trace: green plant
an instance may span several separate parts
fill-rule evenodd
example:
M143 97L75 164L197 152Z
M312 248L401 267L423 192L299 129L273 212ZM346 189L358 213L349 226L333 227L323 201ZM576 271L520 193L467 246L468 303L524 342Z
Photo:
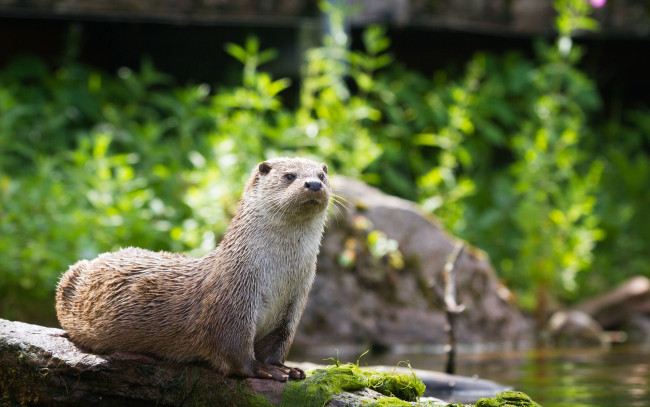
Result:
M344 171L351 175L359 175L362 171L381 151L381 146L374 141L366 123L380 120L381 113L368 104L366 98L367 87L373 72L390 62L382 53L387 45L381 41L379 34L368 34L363 39L371 50L368 55L348 51L349 40L343 29L344 19L343 10L324 1L319 4L324 10L329 12L332 33L324 38L323 46L313 48L307 51L300 97L300 105L296 112L296 125L301 135L298 147L307 148L326 158L332 165L335 171ZM345 80L351 76L357 83L361 91L355 95L349 88ZM368 32L376 32L379 28L371 28Z
M599 137L593 140L590 150L606 159L600 188L597 193L597 205L595 209L600 218L600 225L605 233L605 238L599 242L594 251L594 260L591 273L578 276L578 292L580 297L593 296L605 291L631 277L638 275L650 276L650 265L647 260L647 246L650 239L650 230L646 227L650 222L650 214L646 209L650 203L650 190L646 187L650 182L650 157L647 152L650 145L650 112L646 109L626 112L621 119L608 121Z
M171 224L182 222L189 212L179 199L186 186L177 173L189 163L188 154L202 144L193 131L210 126L200 108L202 94L192 87L172 93L158 87L169 79L145 62L140 73L124 69L114 78L73 62L52 72L41 61L31 58L14 60L0 75L0 146L2 153L0 164L0 249L3 254L0 266L0 312L9 318L53 320L52 296L59 274L78 259L95 257L100 252L135 244L152 249L185 250L188 246L170 237ZM46 304L40 311L32 308L31 303Z
M59 274L77 260L128 245L201 254L213 248L237 206L237 199L251 167L264 158L282 155L305 155L329 162L332 172L359 177L391 193L419 202L455 234L488 251L501 277L518 292L521 303L532 308L546 297L568 301L603 290L633 274L650 275L646 254L650 171L650 119L646 108L596 120L603 112L596 86L578 65L584 51L570 40L576 31L596 27L583 0L557 0L559 40L553 47L540 42L536 60L512 52L501 55L477 53L458 75L439 70L429 77L405 68L390 55L386 29L370 26L362 36L363 49L351 49L343 27L345 12L324 1L321 6L331 14L332 30L322 45L307 51L298 106L291 110L282 99L290 81L273 78L260 67L276 55L251 37L242 45L228 44L225 50L242 64L241 85L230 87L196 84L180 87L145 59L138 70L123 68L111 75L74 61L74 46L56 69L33 57L16 58L0 70L0 315L34 321L53 320L52 294ZM399 247L377 232L364 243L379 257L400 264ZM347 248L339 261L352 265L354 248Z
M557 19L560 36L556 47L549 47L539 44L541 64L534 73L532 84L538 93L531 106L531 117L522 123L520 131L512 140L512 149L516 159L511 171L514 178L514 195L518 202L513 214L515 225L522 234L517 257L513 259L513 268L525 272L536 285L536 303L539 328L545 324L549 292L563 294L575 292L577 272L588 268L593 259L593 249L597 240L602 239L602 231L598 228L599 218L594 212L596 200L595 196L604 164L599 159L588 164L580 150L580 141L587 136L586 119L588 113L599 107L599 98L594 86L575 66L581 55L581 50L567 42L575 30L593 26L586 15L590 8L578 6L576 1L557 1L555 5L559 15Z

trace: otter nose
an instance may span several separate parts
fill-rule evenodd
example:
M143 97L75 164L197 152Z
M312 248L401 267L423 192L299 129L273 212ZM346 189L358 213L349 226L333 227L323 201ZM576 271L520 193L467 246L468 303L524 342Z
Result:
M307 181L304 186L305 188L310 190L313 191L320 191L322 188L322 183L319 181Z

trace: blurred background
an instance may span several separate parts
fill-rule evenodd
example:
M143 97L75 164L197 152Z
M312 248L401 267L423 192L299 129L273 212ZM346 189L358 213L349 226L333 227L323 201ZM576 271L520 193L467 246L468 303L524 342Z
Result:
M541 324L554 312L592 298L635 276L650 277L650 11L650 1L612 0L402 0L306 1L302 0L103 1L0 0L0 318L57 326L52 297L59 276L71 263L128 245L200 255L214 248L225 230L252 165L268 157L301 154L329 163L331 172L358 178L388 193L416 202L454 235L485 251L503 284L512 291L514 304ZM647 363L634 378L648 385Z

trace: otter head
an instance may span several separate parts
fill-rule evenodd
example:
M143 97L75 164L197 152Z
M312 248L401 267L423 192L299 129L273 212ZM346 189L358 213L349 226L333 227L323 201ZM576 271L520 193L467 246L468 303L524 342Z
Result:
M256 197L255 201L264 207L259 209L269 212L277 219L302 219L324 214L328 205L331 193L327 174L328 170L327 165L302 158L277 158L261 162L253 172L247 190L255 192Z

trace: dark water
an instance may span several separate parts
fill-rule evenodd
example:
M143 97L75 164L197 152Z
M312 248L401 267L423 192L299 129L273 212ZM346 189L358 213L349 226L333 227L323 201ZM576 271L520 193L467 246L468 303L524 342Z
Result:
M525 392L544 407L631 407L650 406L650 345L643 347L626 347L620 346L609 349L594 349L536 350L472 354L468 353L459 355L456 373L465 376L475 376L508 385ZM444 357L440 355L403 353L399 355L365 356L361 359L361 365L394 365L401 361L409 361L414 368L440 371L444 369ZM342 362L356 362L356 357L340 357ZM313 362L327 364L314 358Z

